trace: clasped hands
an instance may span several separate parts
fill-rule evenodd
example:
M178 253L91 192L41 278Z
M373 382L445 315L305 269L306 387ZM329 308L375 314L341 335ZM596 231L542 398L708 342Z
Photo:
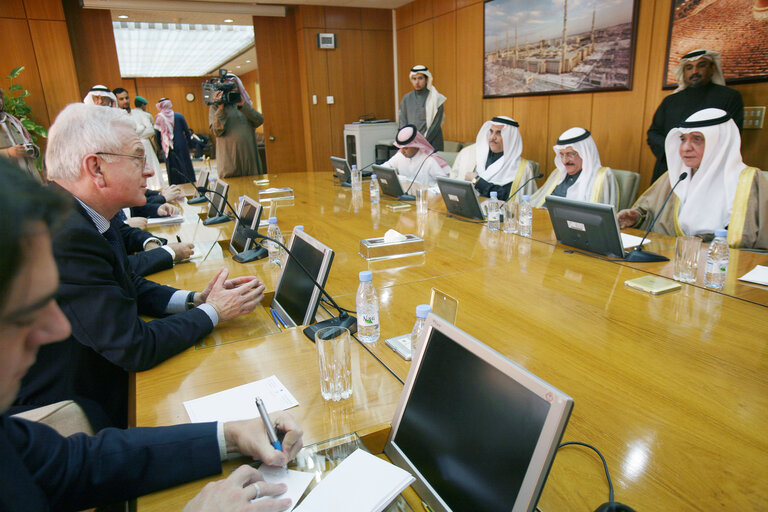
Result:
M202 292L195 293L194 302L196 306L205 302L215 308L220 320L225 321L250 312L254 310L262 300L265 287L255 276L243 276L228 280L228 269L221 269Z

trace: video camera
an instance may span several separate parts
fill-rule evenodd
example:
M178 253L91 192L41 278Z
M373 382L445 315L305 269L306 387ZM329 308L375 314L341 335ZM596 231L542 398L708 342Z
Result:
M227 73L226 69L221 68L219 71L219 77L210 79L202 84L202 97L205 105L217 105L221 104L230 105L236 105L242 101L241 95L238 89L237 83L233 81L227 81L226 77ZM215 93L222 90L222 96L218 101L214 99Z

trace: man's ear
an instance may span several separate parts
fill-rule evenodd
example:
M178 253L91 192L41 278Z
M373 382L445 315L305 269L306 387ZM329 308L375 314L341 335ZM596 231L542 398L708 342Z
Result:
M97 155L91 154L83 158L82 168L92 183L99 189L106 187L106 182L103 174L102 161Z

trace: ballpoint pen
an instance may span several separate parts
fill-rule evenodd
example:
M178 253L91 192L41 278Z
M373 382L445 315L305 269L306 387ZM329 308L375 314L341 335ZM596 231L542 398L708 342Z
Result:
M278 316L276 311L274 309L270 309L270 313L273 319L273 320L278 327L278 328L281 327L281 324Z
M177 242L179 243L183 242L182 241L179 235L176 235Z
M278 451L282 451L282 447L281 443L278 439L273 426L263 402L259 397L255 397L255 403L265 426L270 444Z

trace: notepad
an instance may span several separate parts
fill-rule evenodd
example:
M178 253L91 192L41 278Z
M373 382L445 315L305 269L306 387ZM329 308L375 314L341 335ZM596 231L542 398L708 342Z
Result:
M294 508L313 478L315 474L300 471L292 470L282 467L269 466L264 463L258 468L265 482L286 484L287 488L286 492L278 496L266 496L254 499L252 502L277 498L290 498L293 504L285 512L290 512Z
M187 401L183 403L191 422L232 421L259 417L259 413L254 400L256 396L261 397L268 412L280 411L297 406L298 402L279 380L277 376L273 375L267 378L206 396Z
M740 277L739 280L768 286L768 266L756 265L755 268L743 276Z
M359 448L343 461L315 487L295 510L299 512L326 512L330 510L337 512L380 512L416 479L408 472Z
M147 221L147 226L159 226L183 223L185 219L184 215L181 214L177 215L164 217L148 218Z
M630 248L635 247L639 244L643 237L640 237L624 233L620 233L622 245L625 250ZM643 243L643 245L650 243L650 239L646 239Z

